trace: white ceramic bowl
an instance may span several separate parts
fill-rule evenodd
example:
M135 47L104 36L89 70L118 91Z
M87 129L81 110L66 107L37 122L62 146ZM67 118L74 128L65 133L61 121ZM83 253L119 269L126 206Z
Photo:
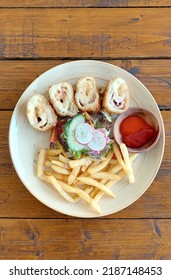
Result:
M55 210L68 215L80 217L96 217L108 215L117 212L133 203L144 193L153 181L160 166L163 155L165 140L163 121L157 105L153 97L144 85L133 76L122 69L111 64L97 61L82 60L62 64L49 70L34 80L21 96L14 110L11 120L9 132L9 144L11 157L16 171L19 177L27 189L40 201L49 207ZM35 172L35 164L38 151L42 148L48 147L49 143L49 132L44 133L34 130L29 124L26 115L26 101L37 91L42 94L46 94L50 85L63 81L68 81L74 85L79 78L87 75L91 75L95 77L99 86L105 87L108 81L115 76L123 78L128 84L131 93L130 102L130 106L143 107L152 111L159 120L161 128L161 135L157 144L153 149L146 153L140 154L133 164L135 179L135 184L129 185L127 177L123 178L120 182L113 186L112 190L116 195L115 199L105 196L103 196L99 203L102 213L101 215L96 214L92 208L81 200L77 203L71 204L67 202L52 188L44 182L37 178Z

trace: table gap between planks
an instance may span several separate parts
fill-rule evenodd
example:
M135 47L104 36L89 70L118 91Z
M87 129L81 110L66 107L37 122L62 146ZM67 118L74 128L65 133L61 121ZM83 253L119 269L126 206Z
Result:
M98 0L86 1L82 0L76 1L35 0L30 1L18 0L0 0L0 122L1 126L0 149L1 153L0 166L0 259L171 259L170 229L171 225L171 125L171 37L170 33L171 19L171 1L167 0L140 1L132 0L102 1ZM144 195L129 207L115 214L97 219L82 219L65 216L48 208L35 199L25 188L15 172L10 158L8 146L8 132L11 115L17 101L27 86L37 77L45 71L59 64L77 59L97 59L119 66L135 76L149 89L159 106L164 120L166 133L166 147L161 167L154 181Z

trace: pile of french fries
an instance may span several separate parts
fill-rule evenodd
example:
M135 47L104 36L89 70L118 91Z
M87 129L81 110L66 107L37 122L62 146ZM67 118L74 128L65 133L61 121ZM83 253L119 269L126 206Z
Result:
M92 206L97 213L101 214L101 210L98 203L101 198L105 194L115 199L115 195L111 189L112 187L125 176L127 176L130 183L134 183L135 179L133 170L132 163L138 154L133 154L129 155L126 145L123 142L119 147L116 143L112 143L112 148L104 158L100 159L95 159L89 156L85 156L76 160L72 160L68 158L62 149L54 150L56 149L47 149L49 150L42 149L39 151L37 165L37 176L55 188L64 199L71 203L74 203L82 199ZM113 159L114 154L116 159Z

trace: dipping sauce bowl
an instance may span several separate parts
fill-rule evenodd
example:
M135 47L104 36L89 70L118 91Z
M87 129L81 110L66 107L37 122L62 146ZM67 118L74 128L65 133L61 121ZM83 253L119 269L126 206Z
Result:
M154 147L157 143L160 137L161 131L160 123L159 122L156 116L150 111L144 108L137 107L133 107L128 109L120 115L119 115L115 121L114 126L113 133L114 131L114 138L115 140L118 144L119 145L124 142L123 140L123 136L121 132L121 125L125 119L131 116L137 116L141 118L147 122L154 130L154 136L143 145L142 146L137 148L129 147L127 146L129 152L134 153L140 153L148 151Z

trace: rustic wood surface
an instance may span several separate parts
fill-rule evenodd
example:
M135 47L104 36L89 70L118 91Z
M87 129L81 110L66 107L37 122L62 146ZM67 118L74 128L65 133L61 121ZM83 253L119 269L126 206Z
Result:
M21 9L1 9L0 16L0 34L2 43L1 48L0 58L62 58L84 58L88 57L95 58L116 58L139 57L143 58L158 57L169 57L171 52L170 35L170 27L171 9L167 8L124 8L120 9L116 8L67 8L45 9L35 8Z
M171 40L170 36L171 16L171 0L153 0L149 1L141 0L103 1L97 0L81 1L52 1L36 0L32 1L16 0L0 0L0 7L0 146L0 259L171 259L171 243L170 239L171 229L171 97ZM96 59L116 65L124 69L139 79L150 91L158 104L164 120L166 135L166 145L164 155L160 169L155 179L147 191L134 203L120 212L99 219L81 219L70 217L54 211L44 205L33 197L20 181L13 167L10 157L8 145L8 135L9 125L13 110L17 101L28 85L37 77L52 67L75 59Z
M170 7L171 5L171 4L170 0L47 0L1 0L0 3L0 7L6 8L7 7L11 7L15 8L24 7L24 8L31 7L33 8L38 7L42 7L40 8L47 7L58 7L56 8L65 7L116 7Z
M40 219L23 219L17 220L3 220L0 230L2 243L1 253L5 259L13 259L15 255L19 259L83 259L87 258L92 259L166 259L171 256L171 243L168 244L168 237L170 233L171 222L159 219L148 219L142 220L138 219L102 219L90 220L68 219Z

